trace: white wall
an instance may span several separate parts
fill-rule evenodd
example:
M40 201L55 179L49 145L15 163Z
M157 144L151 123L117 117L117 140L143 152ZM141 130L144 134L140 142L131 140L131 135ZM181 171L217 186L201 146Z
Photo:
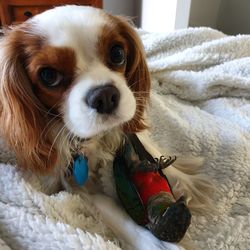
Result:
M104 9L116 15L126 15L134 18L134 21L137 25L141 23L142 27L147 30L164 32L174 30L174 29L185 28L189 26L194 27L206 26L221 30L225 33L230 34L246 33L250 34L250 0L103 0Z
M175 26L176 9L177 5L177 0L143 0L142 3L142 13L141 26L144 30L148 31L163 32L170 31L174 30Z
M187 28L189 24L190 13L191 5L191 0L178 0L177 3L176 12L175 29L180 29Z
M133 20L137 26L141 27L145 30L149 31L162 32L172 31L176 29L184 28L188 28L189 15L191 0L103 0L103 8L107 11L115 15L123 15L133 17Z
M189 15L190 10L191 0L142 0L142 10L141 27L145 30L150 31L161 32L165 32L172 31L176 29L186 28L188 27Z

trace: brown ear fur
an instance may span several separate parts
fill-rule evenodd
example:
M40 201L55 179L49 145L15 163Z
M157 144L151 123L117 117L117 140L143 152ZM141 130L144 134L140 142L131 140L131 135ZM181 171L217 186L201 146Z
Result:
M136 99L137 106L135 115L133 119L124 125L124 132L140 132L148 127L144 119L144 112L147 106L149 99L150 94L151 82L149 73L146 61L146 57L142 43L140 39L135 31L128 22L120 18L117 18L119 23L122 35L126 38L129 43L129 53L127 61L126 76L128 84L132 90Z
M46 125L46 112L32 92L31 85L25 71L25 63L26 57L24 54L25 50L31 49L30 45L34 46L37 41L31 40L31 36L27 36L27 34L20 29L16 29L6 36L0 44L1 53L0 64L0 118L1 134L5 139L11 149L15 151L17 157L18 165L24 168L33 170L41 173L45 173L53 167L56 161L57 155L55 150L47 133L42 133Z

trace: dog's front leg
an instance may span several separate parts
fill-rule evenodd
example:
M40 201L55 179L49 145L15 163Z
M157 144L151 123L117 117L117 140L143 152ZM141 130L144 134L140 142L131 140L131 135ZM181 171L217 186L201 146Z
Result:
M112 230L117 236L120 239L126 242L132 249L141 250L161 250L165 249L170 250L179 250L183 248L174 244L162 241L158 239L148 230L136 224L130 217L125 210L120 207L115 201L115 200L105 195L93 195L93 202L99 211L105 223L110 226Z

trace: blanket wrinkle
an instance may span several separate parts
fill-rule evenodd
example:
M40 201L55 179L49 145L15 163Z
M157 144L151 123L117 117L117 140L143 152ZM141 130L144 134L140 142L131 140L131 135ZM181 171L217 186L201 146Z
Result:
M202 171L215 181L219 191L215 196L213 201L217 209L216 215L193 215L192 222L187 234L193 249L227 249L234 250L238 249L247 250L250 245L250 92L250 35L228 36L216 30L203 28L191 28L168 33L160 33L156 34L138 30L145 48L152 81L151 107L149 111L152 128L152 137L167 154L175 154L185 159L192 157L200 157L204 159L204 165ZM63 192L49 196L44 194L38 180L34 177L29 184L23 178L13 165L13 155L8 152L0 140L0 177L0 249L120 249L120 242L102 221L92 204L88 194L78 189L74 189L74 194Z

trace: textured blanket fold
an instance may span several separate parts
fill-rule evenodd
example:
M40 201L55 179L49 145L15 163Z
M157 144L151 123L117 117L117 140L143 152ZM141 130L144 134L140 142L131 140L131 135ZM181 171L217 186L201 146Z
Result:
M152 122L152 137L167 152L183 156L196 156L203 157L205 161L203 171L215 181L221 193L216 195L214 202L218 210L216 214L211 216L194 215L188 236L197 249L249 249L250 243L250 98L250 36L227 36L218 31L207 28L191 28L165 34L155 34L138 31L143 41L145 47L153 84L153 88L150 115ZM43 194L38 181L34 178L30 183L26 183L19 172L12 166L0 163L0 249L119 249L118 240L100 219L87 195L77 190L75 195L64 192L50 196ZM0 159L3 163L9 160L9 154L1 148Z
M250 70L248 66L250 61L250 41L248 35L241 35L233 37L228 37L220 32L207 28L191 29L178 31L172 34L160 34L155 36L142 32L142 36L145 46L148 51L148 63L153 76L161 83L160 87L154 85L161 94L174 94L183 99L192 100L203 100L218 96L246 97L250 97Z

